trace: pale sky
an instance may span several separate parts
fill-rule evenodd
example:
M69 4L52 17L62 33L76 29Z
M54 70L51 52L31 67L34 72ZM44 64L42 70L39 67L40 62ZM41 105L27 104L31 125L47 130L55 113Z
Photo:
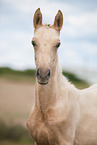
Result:
M33 25L33 16L36 9L40 7L43 17L43 23L48 23L53 24L55 15L56 15L59 9L63 12L64 20L63 27L60 34L61 46L58 51L59 55L60 65L64 68L85 68L93 70L97 70L97 0L62 0L0 0L0 67L5 66L12 67L10 68L23 70L24 69L35 68L34 57L34 53L33 48L31 44L31 40L34 34L33 33L34 30Z

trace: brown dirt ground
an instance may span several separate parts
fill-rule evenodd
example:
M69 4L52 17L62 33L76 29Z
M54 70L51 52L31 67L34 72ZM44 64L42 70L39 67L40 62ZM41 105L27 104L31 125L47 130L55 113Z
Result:
M1 79L0 77L0 121L2 121L12 125L13 124L18 124L18 123L23 125L25 126L27 118L30 112L34 102L34 85L30 83L22 82L24 83L20 82L17 82L5 79Z

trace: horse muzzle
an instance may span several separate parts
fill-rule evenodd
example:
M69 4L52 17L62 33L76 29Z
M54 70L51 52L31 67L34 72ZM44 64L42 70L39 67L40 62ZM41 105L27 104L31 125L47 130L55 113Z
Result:
M41 68L38 68L36 73L37 79L39 84L44 85L48 84L50 76L50 69L47 69L45 70Z

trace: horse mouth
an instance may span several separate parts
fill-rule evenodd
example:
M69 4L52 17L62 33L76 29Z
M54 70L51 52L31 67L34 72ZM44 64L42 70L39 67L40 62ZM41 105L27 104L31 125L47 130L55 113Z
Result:
M48 82L40 82L38 81L39 84L44 85L48 84Z

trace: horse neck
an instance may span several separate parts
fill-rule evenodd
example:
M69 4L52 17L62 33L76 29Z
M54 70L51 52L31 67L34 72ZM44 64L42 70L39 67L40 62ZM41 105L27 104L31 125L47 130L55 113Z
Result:
M58 86L60 82L58 81L62 80L61 77L62 79L62 74L61 70L59 66L59 64L57 64L57 66L54 72L52 73L55 75L51 76L51 77L48 84L46 85L41 85L36 82L35 97L35 104L38 108L39 110L40 108L41 112L45 112L50 108L53 106L57 99L57 96L59 88ZM61 79L58 79L59 78Z

